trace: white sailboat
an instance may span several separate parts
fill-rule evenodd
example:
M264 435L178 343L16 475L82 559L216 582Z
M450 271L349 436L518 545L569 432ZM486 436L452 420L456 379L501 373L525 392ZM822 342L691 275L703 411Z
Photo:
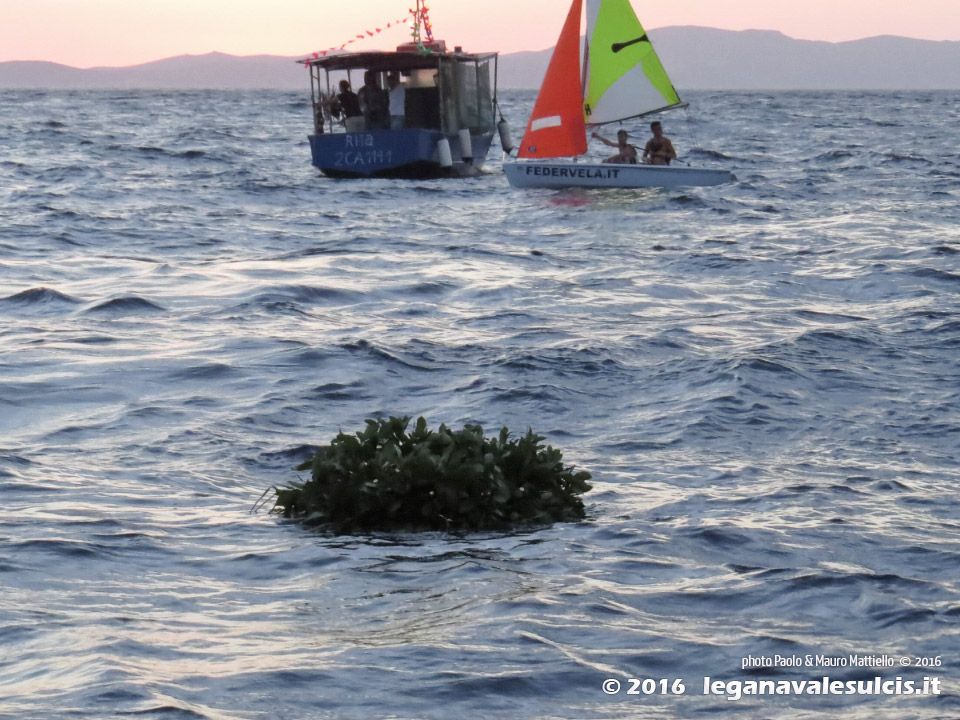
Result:
M579 40L583 0L573 0L521 143L517 160L504 162L504 171L511 185L518 187L616 187L620 188L718 185L735 179L732 173L723 170L660 165L557 161L552 158L575 158L587 152L587 127L636 118L683 105L628 0L586 0L587 30L581 68Z

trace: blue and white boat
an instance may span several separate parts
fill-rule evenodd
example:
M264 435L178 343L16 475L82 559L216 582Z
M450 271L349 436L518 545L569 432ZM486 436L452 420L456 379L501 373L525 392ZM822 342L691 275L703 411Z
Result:
M335 178L424 178L469 176L479 174L498 126L496 115L496 81L497 53L470 54L458 48L448 53L443 41L403 44L394 52L341 53L300 61L309 66L315 130L309 137L313 164L325 175ZM337 90L344 79L355 93L361 89L354 79L386 98L388 77L398 77L403 99L402 114L386 121L364 109L364 118L355 117L348 124L337 102Z

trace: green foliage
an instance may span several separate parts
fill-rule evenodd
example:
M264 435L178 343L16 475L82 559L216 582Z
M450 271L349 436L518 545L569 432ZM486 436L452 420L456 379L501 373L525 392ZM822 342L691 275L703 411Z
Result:
M579 495L591 489L589 473L563 466L561 451L541 444L544 438L531 432L515 440L504 427L497 438L486 439L480 426L468 425L461 431L452 431L442 424L437 431L428 430L425 418L419 418L413 430L408 433L409 417L385 420L366 420L366 429L353 435L341 433L328 445L320 448L314 458L296 469L312 471L312 479L277 488L274 511L309 524L323 525L342 533L370 530L483 530L584 519L585 511Z

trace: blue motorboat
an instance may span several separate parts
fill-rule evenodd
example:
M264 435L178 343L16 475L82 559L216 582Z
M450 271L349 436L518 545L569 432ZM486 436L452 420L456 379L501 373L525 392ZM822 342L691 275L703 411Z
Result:
M428 43L409 43L392 52L340 53L300 61L309 66L314 117L314 133L309 136L313 165L330 178L428 178L469 176L479 174L498 126L496 115L496 85L497 53L467 54L458 47L449 53L442 40ZM363 86L356 89L353 78L363 77Z

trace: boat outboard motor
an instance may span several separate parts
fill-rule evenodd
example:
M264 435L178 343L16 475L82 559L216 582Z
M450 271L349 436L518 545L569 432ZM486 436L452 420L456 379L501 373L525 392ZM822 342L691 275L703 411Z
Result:
M501 117L500 121L497 123L497 127L502 148L505 153L509 155L514 149L510 132L509 124L505 118Z
M473 159L471 135L469 129L462 129L458 131L461 157L464 163L471 164Z

